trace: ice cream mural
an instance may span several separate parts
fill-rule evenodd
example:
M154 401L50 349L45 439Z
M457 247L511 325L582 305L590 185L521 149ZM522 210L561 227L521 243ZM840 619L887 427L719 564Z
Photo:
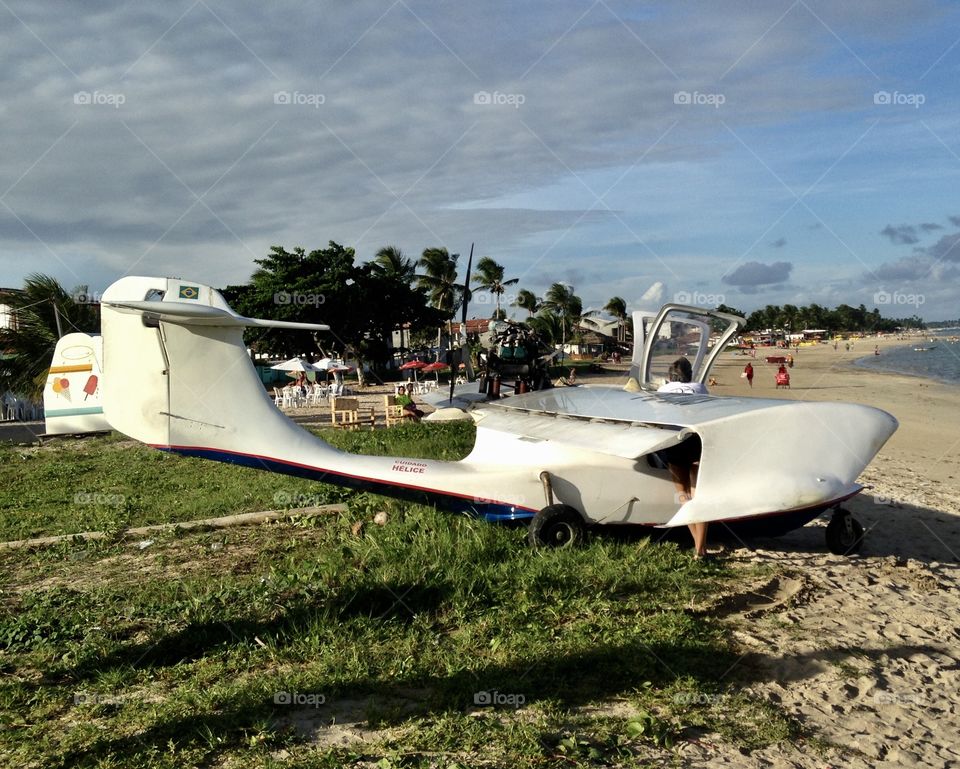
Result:
M99 385L102 371L102 337L80 333L71 333L61 338L57 343L44 390L44 406L47 434L66 434L109 430L110 426L103 414Z

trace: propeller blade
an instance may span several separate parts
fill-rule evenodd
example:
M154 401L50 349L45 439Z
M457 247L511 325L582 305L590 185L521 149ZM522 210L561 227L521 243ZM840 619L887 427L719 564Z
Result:
M470 286L473 253L474 249L474 243L471 243L471 247L468 259L468 263L466 277L464 286L465 290L464 301L462 309L461 330L461 359L465 366L465 373L467 381L473 381L474 375L469 347L466 322L467 318L468 304L471 297Z
M466 347L466 319L470 293L469 286L474 246L472 242L469 255L466 276L464 282L464 290L462 306L460 336L461 334L461 343L458 354L454 354L452 348L448 355L448 363L451 368L451 373L449 399L453 400L456 377L459 370L458 362L465 362L468 381L473 378L468 355L464 354Z

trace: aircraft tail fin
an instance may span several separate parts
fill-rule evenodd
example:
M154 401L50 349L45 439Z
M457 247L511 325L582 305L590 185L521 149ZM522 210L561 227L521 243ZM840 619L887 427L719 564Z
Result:
M103 346L102 398L105 415L113 428L140 441L161 448L200 448L217 451L246 453L311 444L314 449L322 442L285 418L274 405L255 370L243 341L243 329L248 326L325 330L327 326L251 319L236 314L216 290L201 284L173 279L129 276L113 283L102 296L101 307Z

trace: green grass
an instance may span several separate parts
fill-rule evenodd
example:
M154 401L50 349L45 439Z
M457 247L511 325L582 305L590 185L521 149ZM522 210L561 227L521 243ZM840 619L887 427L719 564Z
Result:
M674 546L593 538L581 549L531 552L523 532L364 494L352 494L347 513L215 532L163 533L150 544L67 541L45 549L0 553L0 766L85 767L591 766L678 762L672 746L707 730L746 750L798 735L796 726L768 704L753 698L730 673L740 658L720 620L687 611L735 577L722 567L698 564ZM228 512L222 494L256 508L291 480L240 468L152 454L115 441L100 440L41 450L23 463L55 480L36 489L30 505L45 512L45 531L75 526L74 509L56 503L74 481L64 468L84 463L92 483L113 482L122 494L135 480L137 499L166 501L134 511L161 520L198 510ZM457 455L473 441L463 427L447 426L439 441L433 426L409 425L409 433L338 433L340 445L395 454L405 440L407 455ZM324 744L328 723L352 718L375 732L370 741L349 746ZM171 512L173 476L187 475L190 503ZM475 697L495 691L499 705L477 706ZM280 702L285 691L301 698L301 707ZM371 522L377 511L388 512L385 527ZM29 488L29 473L21 469L17 488ZM305 493L328 493L311 483Z
M172 455L113 435L82 440L58 440L39 447L0 447L0 464L4 469L4 482L0 490L0 541L96 530L114 531L129 527L192 520L229 514L343 501L350 495L336 487L231 465L213 465L209 461ZM325 440L347 451L372 454L399 454L417 457L417 446L430 446L431 456L443 459L460 459L468 453L474 441L473 423L409 423L388 430L368 431L317 430Z

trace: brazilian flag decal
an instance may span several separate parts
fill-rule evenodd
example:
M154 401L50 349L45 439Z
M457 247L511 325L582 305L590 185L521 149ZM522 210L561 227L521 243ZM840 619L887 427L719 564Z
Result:
M191 286L181 285L179 291L179 299L187 299L194 300L198 299L199 293L199 287Z

